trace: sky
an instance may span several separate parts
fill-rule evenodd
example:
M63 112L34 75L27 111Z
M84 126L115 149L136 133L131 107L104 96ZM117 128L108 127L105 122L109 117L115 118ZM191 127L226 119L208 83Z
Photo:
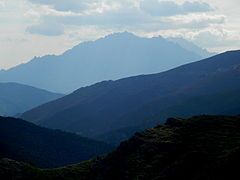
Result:
M151 37L160 35L164 37L182 37L193 42L199 46L207 49L213 52L223 52L229 50L240 49L240 0L139 0L40 0L0 0L0 69L7 69L30 60L35 56L42 56L48 54L60 54L78 44L84 41L94 40L114 32L128 31L144 37Z

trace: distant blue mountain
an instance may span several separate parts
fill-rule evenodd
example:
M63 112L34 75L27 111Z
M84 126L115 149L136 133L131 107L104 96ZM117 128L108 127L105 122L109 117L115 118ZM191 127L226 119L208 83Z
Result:
M40 89L25 85L14 83L0 83L0 117L1 115L8 116L13 116L33 108L40 105L48 102L54 100L63 96L64 95L50 92Z
M17 82L57 92L66 93L70 92L80 87L86 86L104 80L115 80L125 77L143 74L157 73L163 71L210 56L207 52L204 54L197 51L191 51L190 48L185 48L179 43L172 42L161 37L147 38L139 37L127 32L115 33L95 41L85 42L78 45L58 56L53 55L49 55L41 57L36 57L27 63L15 67L5 71L0 71L0 82Z

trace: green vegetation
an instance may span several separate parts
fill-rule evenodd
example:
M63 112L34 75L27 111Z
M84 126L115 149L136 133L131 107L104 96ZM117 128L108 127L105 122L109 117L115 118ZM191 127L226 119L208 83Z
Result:
M131 180L152 179L170 180L174 179L195 180L208 180L213 179L224 180L239 179L240 161L240 116L233 117L227 116L204 116L193 117L189 119L180 119L172 118L168 119L165 125L160 125L154 128L145 131L141 133L137 133L130 139L124 142L113 152L101 159L97 159L89 161L76 165L55 169L43 170L32 168L25 164L14 162L5 159L0 161L0 176L11 175L10 171L14 170L17 176L11 179L53 179L67 179L72 180L77 179L92 180L96 179L101 180L118 180L127 179ZM6 170L8 168L11 170Z

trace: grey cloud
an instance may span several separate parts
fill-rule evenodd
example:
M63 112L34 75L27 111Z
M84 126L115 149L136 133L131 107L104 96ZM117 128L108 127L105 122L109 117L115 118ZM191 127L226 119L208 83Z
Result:
M134 27L143 29L154 29L158 30L169 29L179 29L183 28L192 29L199 29L207 27L213 24L223 24L225 21L225 16L220 15L218 16L205 15L203 16L199 15L198 18L193 18L184 16L176 18L166 17L167 18L153 17L130 9L118 12L111 12L103 14L99 14L98 16L93 15L73 16L66 16L64 17L56 16L45 18L45 21L48 20L54 21L66 25L75 25L80 26L91 25L107 27ZM189 20L185 21L187 17Z
M84 14L74 13L71 15L45 15L41 17L43 23L28 28L27 31L30 33L46 35L51 36L55 35L60 35L64 33L64 26L83 26L81 27L92 25L102 28L119 29L140 29L144 31L152 31L172 29L179 29L183 28L192 29L203 28L207 27L212 24L220 24L224 23L225 19L221 17L214 18L210 18L206 17L198 19L192 19L185 21L183 21L190 18L188 16L182 17L176 19L175 16L169 16L171 15L182 14L186 14L190 12L199 12L204 11L211 10L211 8L208 4L204 3L192 2L186 2L180 5L173 2L168 1L146 0L140 1L141 5L140 9L133 6L127 5L123 3L128 1L122 1L122 5L120 8L107 11L100 13ZM83 1L69 0L62 0L61 3L70 5L65 7L65 8L69 9L71 4L77 3L81 4L83 3L87 4L91 3L96 2L95 0L91 1L87 0ZM41 4L46 4L51 5L56 4L52 7L56 7L59 1L55 0L30 0L33 2ZM162 8L161 14L165 16L160 16L159 11ZM104 2L108 2L107 0Z
M49 16L42 18L43 23L28 28L28 32L36 34L39 34L51 36L55 35L60 35L64 33L64 26L71 26L71 25L84 27L85 26L93 25L102 28L107 28L134 29L140 29L146 31L153 31L175 29L202 29L208 27L213 24L222 24L226 21L224 16L215 16L217 17L207 16L200 17L197 19L190 19L186 22L184 21L186 17L184 16L180 19L162 18L147 16L143 14L139 13L139 14L134 13L129 10L124 12L118 13L112 13L103 14L96 16L92 15L84 16Z
M87 9L90 2L94 2L95 1L83 0L60 0L62 1L56 0L28 0L31 2L35 4L46 5L48 5L52 6L55 10L62 11L67 11L78 12Z
M140 11L136 8L130 7L125 7L117 10L107 11L103 13L96 13L98 12L87 14L81 14L61 15L45 15L41 16L41 22L56 22L57 24L70 25L83 26L87 25L104 26L129 26L144 23L148 23L151 21L152 17ZM48 23L46 24L50 24L52 23Z
M64 34L64 26L58 23L45 21L46 22L41 23L36 25L30 26L26 29L26 32L32 34L38 34L48 36L58 36Z
M228 33L220 31L203 31L194 36L193 40L195 43L207 48L212 48L228 46L230 47L233 46L238 46L239 48L240 44L239 37L233 38L229 38L232 37Z
M209 4L201 2L191 2L187 1L182 4L178 4L172 1L167 1L149 0L143 0L141 1L140 2L140 8L144 11L154 16L172 16L176 15L192 13L201 12L205 12L212 11L213 9Z
M202 2L191 2L187 1L182 4L178 4L173 1L165 0L167 1L151 0L141 0L139 1L140 5L140 8L144 11L151 15L158 16L169 16L181 14L185 14L197 12L203 12L212 11L213 9L209 4ZM62 11L66 11L79 12L87 9L92 6L90 5L96 4L100 4L98 3L104 2L108 4L112 1L104 0L101 1L97 0L60 0L62 1L56 0L28 0L31 2L37 4L44 5L48 5L52 6L55 10ZM121 5L126 6L123 8L128 8L129 6L129 1L123 1L117 0L116 2L120 3Z

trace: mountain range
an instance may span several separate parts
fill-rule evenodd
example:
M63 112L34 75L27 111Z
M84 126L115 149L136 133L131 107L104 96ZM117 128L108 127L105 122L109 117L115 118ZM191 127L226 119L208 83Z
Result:
M0 117L0 158L10 158L16 160L23 161L38 167L45 168L50 168L62 166L80 162L106 153L111 151L113 147L105 143L93 140L79 136L75 134L65 132L58 130L52 130L37 126L33 124L20 119L18 119L7 117Z
M63 96L63 94L55 93L25 85L20 84L16 83L0 83L0 115L5 116L14 116L22 113L33 108L45 103L59 98Z
M179 116L186 117L198 114L227 114L232 115L239 114L240 106L240 51L230 51L196 62L184 65L165 72L149 75L144 75L121 79L116 81L106 81L82 88L62 98L40 106L24 113L22 118L37 124L51 128L56 128L78 133L88 137L102 137L114 138L113 134L118 132L118 139L110 139L109 141L118 143L123 139L119 137L127 138L134 132L163 122L168 116Z
M240 117L224 116L196 116L189 119L169 118L165 125L160 125L154 128L148 129L141 133L137 133L127 141L123 142L116 150L104 157L87 161L82 163L55 169L39 169L24 163L8 159L0 159L0 178L12 180L43 180L47 179L56 180L62 180L66 179L77 180L131 180L135 179L144 180L154 179L158 180L174 180L178 179L191 180L198 180L203 179L208 180L212 179L216 180L234 180L240 178L239 172L240 158L240 130Z
M0 82L15 82L29 85L55 92L65 93L69 93L79 88L105 80L114 80L135 75L155 73L167 70L184 64L202 59L211 56L212 54L183 39L180 41L179 39L174 42L173 39L169 40L161 37L147 38L139 37L133 34L126 32L121 33L115 33L95 41L83 42L60 55L48 55L41 57L36 57L27 63L20 65L4 71L0 71Z
M13 180L39 180L48 179L53 180L78 179L82 180L161 179L167 180L178 179L192 180L207 179L229 180L239 179L240 145L240 92L240 50L230 51L216 55L198 47L182 38L171 38L165 39L161 37L147 38L138 37L130 33L125 32L110 35L95 41L82 43L58 56L52 55L42 57L8 70L0 70L0 127L0 179ZM66 95L51 92L15 82L21 82L57 92L73 92ZM1 114L6 116L10 115L21 118L2 117ZM101 81L105 79L113 80Z

